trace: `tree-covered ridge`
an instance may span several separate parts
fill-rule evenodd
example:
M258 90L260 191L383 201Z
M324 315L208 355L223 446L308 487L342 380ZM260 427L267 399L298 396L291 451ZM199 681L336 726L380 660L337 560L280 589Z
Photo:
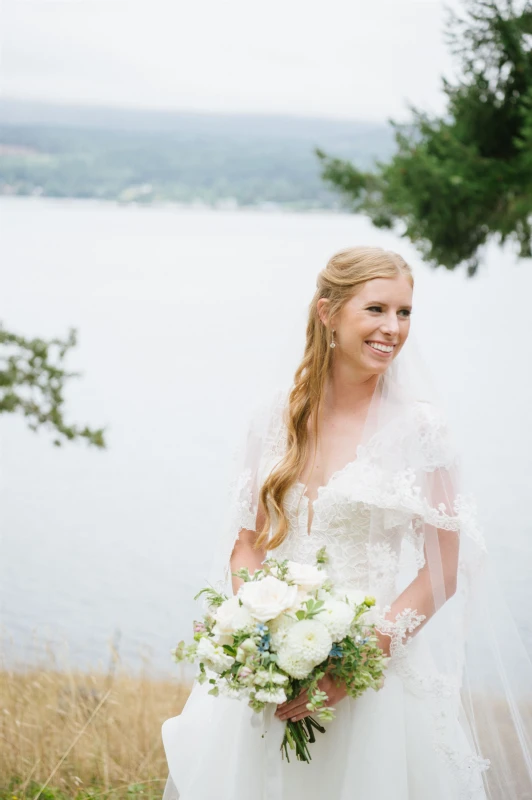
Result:
M261 206L272 204L294 209L337 208L344 204L322 181L314 148L326 144L364 168L372 164L375 158L389 155L393 146L393 137L384 125L341 121L235 115L194 114L87 109L39 108L37 113L4 103L0 108L0 194L40 195L55 197L96 198L139 202L170 201L183 203L202 202L210 205Z

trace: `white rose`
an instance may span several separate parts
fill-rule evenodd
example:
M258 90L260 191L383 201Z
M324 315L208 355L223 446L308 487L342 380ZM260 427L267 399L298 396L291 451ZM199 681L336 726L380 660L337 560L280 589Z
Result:
M218 635L231 634L241 630L250 631L254 628L255 623L249 611L245 606L241 605L237 597L233 596L222 603L218 608L214 616L216 622L213 631Z
M321 587L327 578L327 573L313 565L290 561L288 563L287 578L298 584L301 589L311 592Z
M243 604L249 611L254 619L264 623L273 619L292 606L297 595L297 587L288 584L268 574L263 580L244 582L236 595L241 598Z

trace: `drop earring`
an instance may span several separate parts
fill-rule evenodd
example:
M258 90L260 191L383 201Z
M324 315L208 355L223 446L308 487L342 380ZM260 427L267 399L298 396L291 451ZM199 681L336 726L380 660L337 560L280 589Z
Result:
M336 344L334 340L335 329L332 329L332 340L330 344L331 349L336 347Z

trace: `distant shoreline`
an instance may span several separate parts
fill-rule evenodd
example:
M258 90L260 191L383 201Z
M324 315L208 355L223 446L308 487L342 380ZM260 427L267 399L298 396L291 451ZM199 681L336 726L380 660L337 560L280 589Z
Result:
M201 206L206 208L311 211L349 209L349 200L323 179L323 165L319 153L347 162L364 171L373 170L376 160L386 160L397 149L391 126L379 123L265 116L202 114L92 108L23 105L0 101L0 195L43 196L54 198L99 199L139 204L170 203L182 208Z
M303 209L293 208L280 204L248 205L239 205L207 204L199 202L183 203L168 201L152 201L148 202L122 201L113 199L99 198L55 197L40 195L4 194L0 193L0 203L25 203L34 205L79 206L127 209L141 209L191 211L201 211L217 213L230 212L235 212L247 214L272 214L277 213L282 214L338 216L356 216L353 212L346 209L334 209L325 207Z

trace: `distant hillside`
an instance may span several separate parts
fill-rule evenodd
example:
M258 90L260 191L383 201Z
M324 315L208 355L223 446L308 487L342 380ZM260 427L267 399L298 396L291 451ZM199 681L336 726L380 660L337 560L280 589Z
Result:
M341 202L321 181L315 147L351 160L361 167L369 166L376 158L386 158L395 149L390 126L372 123L276 116L233 115L60 106L0 100L0 194L37 195L56 197L95 198L144 203L167 201L187 204L200 202L215 206L255 206L274 205L293 209L338 208Z

